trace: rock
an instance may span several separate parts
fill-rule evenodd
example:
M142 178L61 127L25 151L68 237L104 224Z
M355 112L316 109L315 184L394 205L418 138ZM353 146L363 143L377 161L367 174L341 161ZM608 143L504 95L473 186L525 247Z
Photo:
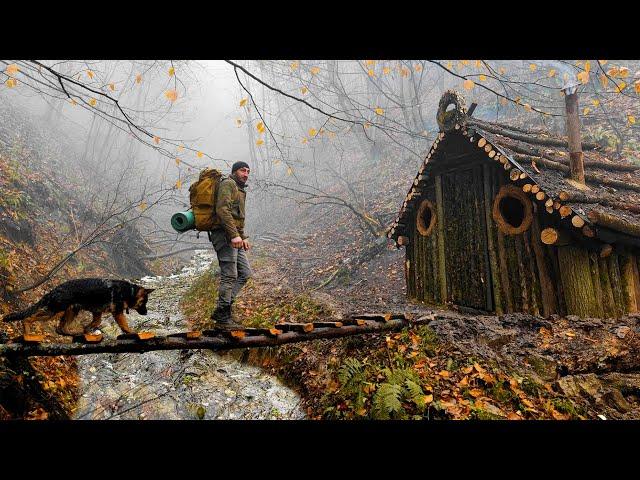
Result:
M526 356L526 360L540 377L545 381L550 382L556 380L558 376L558 364L553 358L545 355L537 354L533 353Z
M626 337L627 335L631 330L631 328L627 326L619 326L615 331L615 333L617 337L622 339Z

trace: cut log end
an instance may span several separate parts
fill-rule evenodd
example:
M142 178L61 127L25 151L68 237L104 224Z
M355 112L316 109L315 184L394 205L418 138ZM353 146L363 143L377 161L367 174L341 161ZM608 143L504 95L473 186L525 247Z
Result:
M572 225L577 228L581 228L585 225L585 221L579 216L578 215L574 215L571 220Z
M26 343L40 343L44 341L44 335L38 334L24 334L22 337L22 341Z
M541 240L543 244L550 245L554 245L560 237L559 232L555 229L550 227L544 229L541 233Z

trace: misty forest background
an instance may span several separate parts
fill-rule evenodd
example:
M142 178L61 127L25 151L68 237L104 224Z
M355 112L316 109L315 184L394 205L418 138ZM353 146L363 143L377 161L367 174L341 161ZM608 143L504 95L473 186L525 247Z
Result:
M242 159L250 164L246 230L253 245L256 276L243 298L242 316L264 326L283 316L324 316L338 300L359 311L378 311L404 303L403 251L386 238L387 229L396 216L417 169L438 133L436 115L439 99L448 88L462 92L468 105L477 103L473 118L544 131L551 135L565 135L563 85L578 83L583 141L594 141L639 164L639 136L640 62L621 60L519 61L451 60L75 61L38 61L0 60L0 315L32 302L61 281L81 276L137 277L170 274L190 260L194 250L212 248L205 235L178 234L169 227L171 214L188 209L188 188L205 166L228 172L232 163ZM67 378L74 365L63 359L33 359L34 368L47 373L65 402L72 405L74 393L54 382ZM338 397L314 410L316 416L356 417L370 414L363 404ZM547 410L524 406L543 413L536 418L568 418L581 413L554 405ZM194 325L206 318L213 304L194 299ZM338 392L337 373L324 383L314 380L304 386ZM421 410L434 400L426 388L411 408ZM359 367L353 363L342 364L343 385ZM2 325L4 339L19 333L19 325ZM451 354L443 358L442 371L451 371ZM35 418L47 410L40 405L27 413ZM415 345L415 338L406 336L395 340ZM474 374L487 375L482 366ZM324 293L323 307L317 298Z

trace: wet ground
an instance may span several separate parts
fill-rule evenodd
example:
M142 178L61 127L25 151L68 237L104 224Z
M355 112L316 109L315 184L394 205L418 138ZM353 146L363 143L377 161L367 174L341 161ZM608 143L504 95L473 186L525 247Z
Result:
M238 361L237 356L230 353L220 354L205 350L155 351L142 354L130 353L88 355L78 356L81 395L74 419L305 419L299 396L273 376L256 367ZM203 273L216 258L212 251L197 251L190 263L178 273L167 277L145 277L137 283L149 288L158 288L150 296L148 306L149 314L143 317L132 311L128 316L130 325L134 330L151 331L160 336L186 330L187 326L179 307L180 300L197 276ZM121 333L111 317L106 317L101 328L105 337L114 337Z

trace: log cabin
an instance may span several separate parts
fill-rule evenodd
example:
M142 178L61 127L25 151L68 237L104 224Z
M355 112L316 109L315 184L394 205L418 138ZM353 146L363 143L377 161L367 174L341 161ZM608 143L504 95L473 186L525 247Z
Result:
M412 182L398 215L386 234L397 246L405 248L405 275L408 299L432 305L455 305L476 311L498 314L520 312L546 316L554 314L602 318L617 318L640 310L640 164L625 160L612 151L593 142L572 141L571 126L567 118L568 138L552 135L546 132L474 119L467 113L464 97L450 89L441 98L437 115L439 132ZM579 125L575 100L575 124ZM582 173L574 164L578 158Z

